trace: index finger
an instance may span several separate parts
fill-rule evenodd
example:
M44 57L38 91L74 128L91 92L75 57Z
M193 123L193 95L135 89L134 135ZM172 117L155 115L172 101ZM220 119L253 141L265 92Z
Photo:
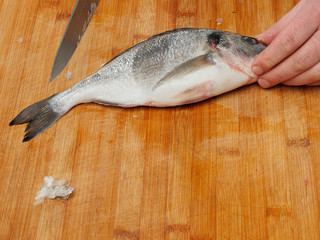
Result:
M313 9L311 5L303 6L303 7L294 20L280 33L262 53L257 56L252 65L252 70L255 74L260 75L268 71L284 59L291 54L302 45L305 41L309 39L318 28L318 24L313 20L318 17L318 13Z
M277 22L267 30L255 37L256 38L266 44L269 45L281 31L287 27L294 18L296 15L300 10L304 4L305 2L305 0L301 0L293 9L286 14Z

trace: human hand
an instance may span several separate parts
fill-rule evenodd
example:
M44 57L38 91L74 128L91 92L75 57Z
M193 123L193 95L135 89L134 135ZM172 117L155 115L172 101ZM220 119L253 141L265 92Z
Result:
M261 53L257 56L252 65L252 71L259 76L258 81L261 87L268 88L280 83L293 86L304 85L315 86L320 85L320 0L301 0L296 6L268 30L256 37L269 46Z

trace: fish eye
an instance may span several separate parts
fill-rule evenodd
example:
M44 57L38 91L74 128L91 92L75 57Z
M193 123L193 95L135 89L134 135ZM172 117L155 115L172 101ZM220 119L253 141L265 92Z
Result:
M242 37L242 40L248 44L253 45L255 45L259 43L259 42L256 38L248 37Z

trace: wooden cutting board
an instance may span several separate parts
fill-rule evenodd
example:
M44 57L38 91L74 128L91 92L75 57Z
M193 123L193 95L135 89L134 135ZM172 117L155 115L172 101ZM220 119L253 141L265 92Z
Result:
M101 2L93 19L72 59L57 80L49 84L50 72L57 49L76 0L1 0L0 5L0 89L1 93L0 124L2 136L0 140L0 218L0 239L115 239L119 240L156 239L187 239L191 240L224 239L320 239L319 226L320 210L320 107L319 103L320 87L289 87L279 86L265 90L256 85L247 86L200 103L174 108L160 109L143 107L128 109L101 106L92 104L78 106L73 109L48 130L29 142L21 143L25 126L8 127L8 123L24 108L55 93L66 89L95 72L108 60L137 43L157 33L181 27L214 28L253 36L269 28L298 2L293 0L197 0L142 0L126 1L106 0ZM68 180L76 189L70 200L46 200L42 205L32 206L34 198L42 183L45 175ZM220 26L215 20L220 18L224 19ZM67 73L72 75L70 80L65 79Z

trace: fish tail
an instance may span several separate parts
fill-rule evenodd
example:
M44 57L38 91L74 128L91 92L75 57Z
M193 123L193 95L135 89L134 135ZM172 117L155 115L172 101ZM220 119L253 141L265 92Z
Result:
M25 131L26 133L24 137L23 142L29 141L36 136L47 129L52 125L62 116L67 112L65 111L58 111L54 109L50 103L51 101L57 94L43 100L33 104L22 111L10 122L9 126L21 124L28 123L27 127Z

